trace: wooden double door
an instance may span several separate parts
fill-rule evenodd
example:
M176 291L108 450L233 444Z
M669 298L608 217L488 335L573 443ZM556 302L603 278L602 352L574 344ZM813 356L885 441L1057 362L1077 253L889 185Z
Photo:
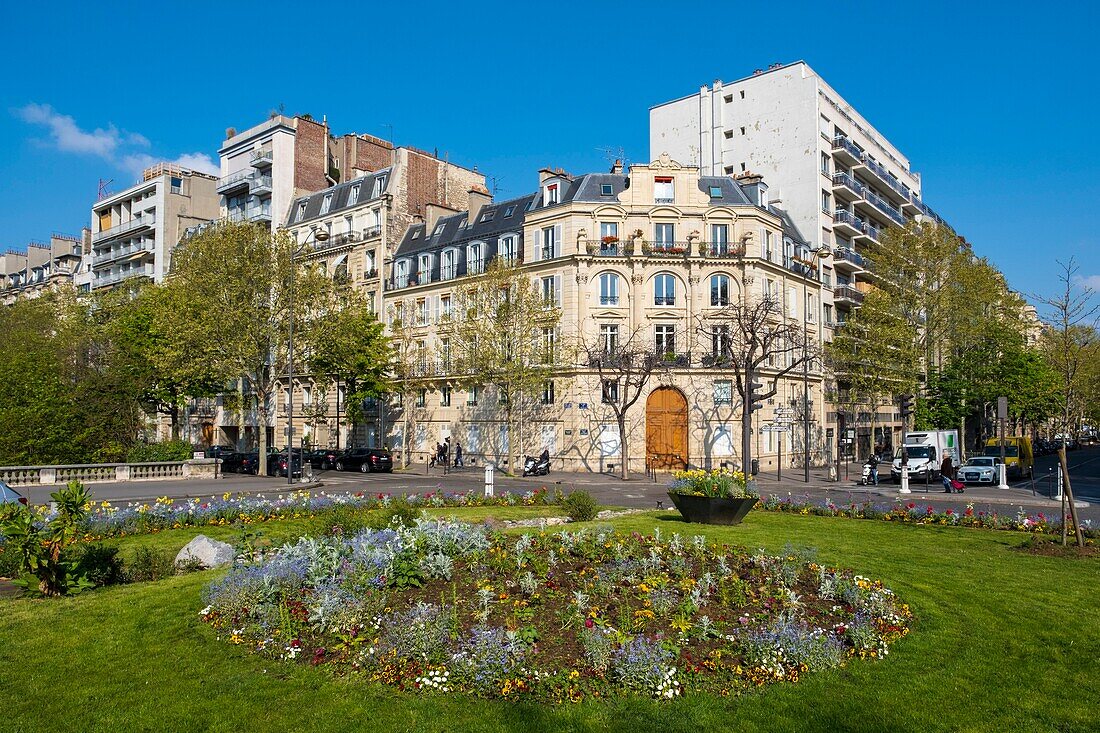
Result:
M657 470L680 470L687 468L688 446L688 415L687 400L679 390L672 387L660 387L652 391L646 402L646 453L650 468Z

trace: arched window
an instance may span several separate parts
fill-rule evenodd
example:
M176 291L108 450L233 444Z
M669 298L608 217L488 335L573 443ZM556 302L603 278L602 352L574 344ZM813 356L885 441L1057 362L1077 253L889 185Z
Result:
M619 276L614 273L602 273L599 278L600 286L600 305L607 306L615 306L619 305Z
M727 275L716 274L710 277L710 302L711 306L729 306L729 297L730 281Z
M665 306L671 306L675 305L676 299L676 278L671 274L663 273L655 276L654 281L654 305Z
M457 275L457 270L458 254L456 249L446 249L441 252L441 280L449 280L454 279Z
M398 288L403 288L407 286L409 282L409 259L401 259L396 262L394 266L394 285Z

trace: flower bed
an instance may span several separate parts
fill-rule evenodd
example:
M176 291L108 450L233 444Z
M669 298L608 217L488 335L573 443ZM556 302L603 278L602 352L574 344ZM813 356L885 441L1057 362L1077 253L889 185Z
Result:
M202 616L223 638L274 658L326 665L406 690L510 698L530 696L555 702L628 693L670 699L689 689L729 695L765 683L797 680L801 674L843 665L849 658L885 656L889 643L908 633L909 609L879 583L817 565L807 553L791 551L777 557L707 543L703 537L624 535L607 529L505 536L483 527L436 520L419 520L415 527L365 531L353 537L303 538L254 564L239 566L206 588Z
M756 506L761 510L819 516L840 517L929 525L957 526L1045 534L1062 532L1062 521L1056 517L1050 517L1041 512L1031 515L1020 509L1014 514L1001 514L997 512L975 511L973 504L968 504L962 509L948 508L940 511L931 505L919 505L914 502L887 504L849 501L841 504L829 498L815 502L808 497L769 495ZM1094 528L1090 520L1085 520L1081 522L1083 535L1091 542L1100 537L1100 529Z
M131 504L124 507L116 507L105 501L97 505L82 524L85 540L148 533L174 528L263 522L272 520L311 517L338 507L348 507L368 510L384 507L396 497L382 493L327 494L298 491L272 499L259 496L233 496L229 492L217 497L179 501L163 497L150 504ZM545 487L534 491L522 493L507 493L486 497L480 492L439 492L405 495L405 500L414 507L543 506L554 503L555 498Z

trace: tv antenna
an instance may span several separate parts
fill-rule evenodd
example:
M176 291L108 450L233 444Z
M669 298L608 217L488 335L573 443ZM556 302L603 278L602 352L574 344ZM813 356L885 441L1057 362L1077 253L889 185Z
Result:
M494 199L496 198L498 193L502 192L507 190L507 189L499 185L502 180L503 182L504 177L491 176L490 179L492 185L491 192Z
M105 198L109 195L108 186L113 183L113 179L105 180L100 178L98 182L98 187L97 200L101 200Z
M624 170L629 170L630 166L630 162L626 155L625 150L622 146L616 147L610 146L596 149L604 153L609 170L615 165L616 161L621 162Z

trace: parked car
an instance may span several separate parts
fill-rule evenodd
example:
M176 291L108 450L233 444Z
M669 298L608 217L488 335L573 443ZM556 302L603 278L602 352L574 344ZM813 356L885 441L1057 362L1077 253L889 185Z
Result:
M224 473L240 473L245 454L237 452L224 451L220 451L219 459L221 460L220 470Z
M4 482L0 480L0 504L13 504L17 503L27 505L28 499Z
M318 450L312 451L307 454L310 465L315 469L326 470L335 468L336 464L342 453L338 451L330 449Z
M959 469L957 475L962 482L969 484L997 484L999 479L997 468L1001 462L999 457L987 456L978 456L968 459Z
M268 475L286 477L288 474L288 461L286 452L274 453L268 456ZM291 461L293 476L298 477L302 476L303 454L301 450L295 450Z
M351 449L340 455L335 464L337 471L345 471L358 470L363 473L379 471L384 472L392 472L393 468L392 456L388 450L377 448L358 448Z
M256 450L251 452L240 454L240 463L238 467L238 472L248 474L258 474L259 454Z

